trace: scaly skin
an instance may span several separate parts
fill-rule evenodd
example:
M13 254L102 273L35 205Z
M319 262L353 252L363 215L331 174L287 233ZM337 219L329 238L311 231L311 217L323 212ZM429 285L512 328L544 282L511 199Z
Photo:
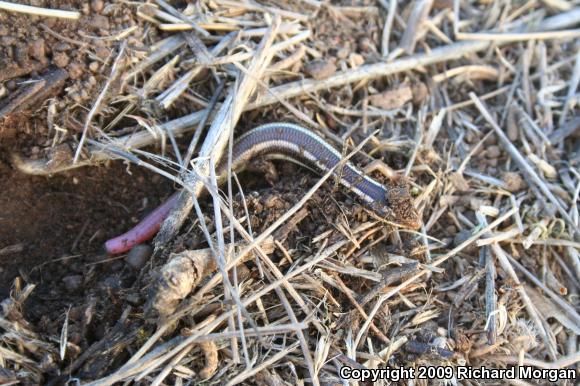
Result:
M259 156L274 158L283 158L305 165L323 175L334 168L333 173L340 183L359 197L368 208L378 216L388 222L394 223L406 228L418 229L422 221L413 204L413 200L403 180L395 181L385 186L366 175L350 162L345 162L335 168L342 160L341 154L323 139L309 130L294 124L286 123L271 123L252 129L237 140L233 150L232 169L240 171L252 159ZM177 192L134 227L124 234L109 240L104 244L108 254L124 253L134 246L150 239L155 235L177 201L179 192ZM217 168L218 182L224 181L227 174L227 162L222 162Z

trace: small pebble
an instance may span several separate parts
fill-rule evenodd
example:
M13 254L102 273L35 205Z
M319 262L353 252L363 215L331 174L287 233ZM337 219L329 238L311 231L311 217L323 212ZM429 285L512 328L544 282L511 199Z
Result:
M89 66L90 71L94 73L97 73L99 69L99 63L96 61L94 61L90 63Z
M485 139L484 144L488 146L495 145L497 144L497 136L492 134Z
M91 8L94 12L99 13L104 9L104 4L105 4L103 0L92 0L91 3Z
M98 30L105 31L109 29L109 20L107 17L100 15L94 15L90 20L90 26Z
M69 312L68 316L70 321L81 321L84 313L80 307L72 307Z
M69 342L74 344L79 345L83 338L83 334L82 336L79 332L71 332L69 335L68 340Z
M279 208L284 205L283 204L281 201L280 197L276 196L271 196L267 197L264 203L266 208L271 209L275 208Z
M360 50L365 52L372 51L375 49L374 45L370 38L366 37L364 37L360 39L358 43Z
M123 268L123 264L121 261L117 260L116 260L112 262L110 266L110 270L113 272L118 272L122 270Z
M465 141L470 144L473 144L477 139L477 137L472 131L468 130L465 136ZM477 155L477 152L476 153Z
M11 36L5 36L1 38L0 39L0 45L7 47L14 44L17 41L15 37Z
M486 148L486 157L492 159L494 159L499 157L501 153L501 149L497 145L493 145Z
M138 294L132 293L134 294L128 294L125 298L128 303L134 306L137 306L141 304L142 303L141 298Z
M349 56L349 62L352 68L357 68L364 64L365 62L365 60L363 56L357 53L351 53Z
M71 79L79 79L83 74L84 73L82 64L78 62L73 62L68 68L68 72Z
M67 290L67 291L72 292L76 291L80 289L83 282L83 277L80 275L69 275L71 276L67 276L62 279L64 283Z
M152 254L153 250L151 246L144 244L134 246L130 251L125 259L125 263L135 270L140 270L146 263Z
M304 67L305 72L313 78L319 80L327 78L335 73L337 69L336 65L332 62L327 60L315 60L306 64Z
M429 91L426 85L422 82L419 82L415 83L411 86L413 98L413 102L417 105L421 104L427 97L429 95Z
M72 48L68 43L64 42L59 42L52 46L52 50L55 51L60 52L69 50Z
M98 47L95 49L95 53L100 59L105 60L108 58L111 52L108 48L104 47Z
M82 104L83 100L81 96L78 92L74 91L76 92L71 92L69 93L69 97L75 101L77 103Z
M343 47L344 48L340 48L337 53L337 57L340 59L346 59L348 56L350 52L348 49Z
M46 59L45 43L44 39L36 39L30 44L29 48L29 52L32 57L37 60L43 63Z
M520 191L525 188L526 185L524 180L520 174L516 172L505 172L502 176L502 180L506 185L507 190L511 192L516 192Z
M29 52L28 47L27 47L22 44L16 44L14 48L14 57L18 64L22 67L26 65L29 59Z
M388 110L396 109L401 107L413 98L411 87L403 86L398 88L389 90L387 91L369 96L369 103L373 106Z
M475 212L478 211L481 206L491 204L486 200L481 198L473 197L469 197L471 198L467 198L469 205L470 209Z
M470 238L472 236L471 231L467 230L463 230L461 231L455 235L454 240L454 246L458 246L459 245Z
M100 287L105 290L117 290L121 288L121 281L119 277L115 276L110 276L106 278L100 283Z
M514 142L518 139L519 133L519 129L516 120L516 111L514 107L510 107L507 118L507 135L510 140L510 141Z
M444 9L452 9L453 7L453 1L451 0L435 0L432 5L432 8L435 9L439 10Z
M62 52L56 52L53 56L53 61L55 65L61 68L65 67L69 64L70 60L69 56L66 53Z

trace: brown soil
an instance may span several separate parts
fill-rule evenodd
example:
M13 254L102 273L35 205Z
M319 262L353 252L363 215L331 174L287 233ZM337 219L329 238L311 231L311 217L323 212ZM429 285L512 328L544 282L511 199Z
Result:
M24 0L23 4L82 12L77 22L0 12L0 303L0 309L12 311L9 321L27 327L52 346L35 350L17 341L8 343L33 357L40 370L25 375L27 384L65 384L71 376L88 382L116 371L151 335L163 318L149 315L150 290L158 288L159 270L170 254L207 247L195 213L163 251L139 265L128 256L104 256L102 246L107 239L128 230L174 191L174 185L159 174L119 161L45 177L26 175L16 170L10 161L15 153L31 159L41 159L58 144L75 148L91 108L109 78L122 39L127 42L128 58L146 57L151 46L170 35L136 16L139 3L104 0ZM345 137L355 145L377 128L381 130L371 155L398 171L405 168L415 145L415 132L420 125L427 135L430 120L449 101L467 101L470 90L480 94L497 89L502 73L496 82L478 78L433 84L430 77L465 63L466 58L316 93L320 106L310 94L290 103L325 129L325 135L341 137L351 128L357 128ZM433 363L447 363L451 350L434 351L436 336L452 337L453 352L468 356L473 345L482 353L485 313L483 256L474 244L441 265L444 271L431 273L429 279L408 288L373 316L376 326L362 342L388 335L391 347L403 327L411 342L389 363L406 366L433 353ZM437 219L428 229L429 236L440 241L432 251L439 256L470 237L479 207L491 207L502 200L483 182L455 175L457 154L466 155L481 141L489 127L467 108L454 119L469 122L455 129L444 125L435 142L415 153L417 169L411 172L417 196L437 177L440 187L431 186L433 198L422 199L424 220ZM348 247L349 268L363 268L383 277L370 279L317 265L314 273L294 278L292 283L317 309L316 318L327 317L333 327L328 358L340 358L333 349L347 341L346 329L359 330L364 319L353 310L354 295L387 291L387 252L430 264L409 234L398 235L387 227L364 237L361 250ZM313 35L310 50L321 55L316 61L311 51L289 69L271 76L270 85L307 76L315 79L382 60L380 45L385 11L370 0L331 2L346 5L340 13L325 5L309 24ZM299 267L318 245L312 240L325 233L324 246L355 236L348 233L368 221L368 214L331 179L306 202L302 219L299 212L273 234L280 245L269 257L285 273ZM284 161L272 164L254 164L239 177L245 193L245 206L236 188L233 206L236 218L245 218L256 236L288 211L319 178L304 169ZM192 81L190 91L167 110L160 110L151 97L193 66L196 51L184 47L185 58L150 95L135 97L135 118L163 122L203 109L215 90L212 74L234 66L216 66ZM509 191L521 192L528 186L493 134L472 155L468 171L506 180ZM194 311L177 322L159 342L170 343L176 334L186 339L189 330L222 308L225 312L230 305L215 288L196 300ZM245 113L236 128L236 135L264 122L295 120L286 109L274 106ZM511 250L523 265L537 274L549 264L558 277L566 277L538 246L526 251L518 245ZM496 279L500 303L516 317L523 308L514 290L519 286L500 269ZM411 103L405 113L366 128L367 116L334 113L330 106L354 112L367 110L368 105L389 110ZM271 292L249 311L277 323L287 317L278 298ZM105 128L127 100L106 99L92 121L94 127ZM249 275L244 292L258 291L266 281L252 259L239 266L239 276ZM406 1L400 3L391 38L391 51L399 43L414 2ZM534 194L519 200L526 222L541 224L545 216L534 202ZM146 76L122 88L118 79L111 83L108 95L136 96ZM136 120L127 116L106 130L107 135L120 136L137 129ZM201 201L210 233L216 232L210 200ZM442 45L431 33L420 39L420 51ZM58 359L58 339L67 325L67 350L64 359ZM191 134L176 139L182 154L186 151ZM536 332L510 331L516 343ZM17 299L26 285L36 286L21 304ZM188 365L199 375L203 362L194 358ZM521 69L518 60L506 49L504 59ZM448 1L436 1L433 10L452 7ZM354 163L366 164L373 158L357 156ZM232 354L225 346L219 348L222 359ZM0 384L16 374L4 375L0 365ZM114 39L137 25L136 33ZM476 63L489 64L486 59L473 54ZM502 95L487 102L505 104ZM339 267L341 262L329 258L328 265ZM519 349L496 346L513 354ZM515 124L514 144L521 134ZM190 357L202 358L196 347ZM235 19L237 10L222 15ZM187 2L170 2L182 9ZM168 140L167 160L173 158ZM154 154L161 154L160 148L148 148ZM164 60L146 71L163 66ZM312 317L300 313L300 321ZM549 229L556 234L561 224ZM539 71L533 65L530 77ZM570 288L580 288L575 279ZM354 8L368 8L368 14ZM93 131L88 138L99 138Z
M0 180L2 184L2 193L0 197L0 274L0 296L6 297L15 277L19 275L46 288L62 286L62 279L68 275L84 271L85 265L97 262L99 250L105 240L126 230L142 215L156 206L171 190L171 184L159 176L135 167L128 168L119 162L113 163L108 167L86 168L49 178L23 175L3 162L0 166Z
M83 168L49 178L23 175L11 167L9 160L14 153L38 159L55 143L66 142L81 129L87 106L91 106L110 70L112 51L106 38L137 23L130 9L99 0L89 2L74 0L33 0L29 5L66 10L81 10L82 16L78 22L24 15L8 12L0 12L0 92L0 110L10 104L29 87L26 82L41 78L47 73L63 69L66 80L56 85L43 99L34 98L39 92L31 93L32 97L16 102L16 107L0 118L0 230L0 295L4 298L12 287L14 278L20 276L41 286L35 294L41 298L50 297L50 288L62 286L62 279L69 275L86 271L87 264L97 262L99 249L104 240L127 229L171 191L171 184L159 176L135 167L130 168L120 162L96 168ZM51 119L47 119L50 102L59 113ZM65 127L73 132L60 133L54 127Z

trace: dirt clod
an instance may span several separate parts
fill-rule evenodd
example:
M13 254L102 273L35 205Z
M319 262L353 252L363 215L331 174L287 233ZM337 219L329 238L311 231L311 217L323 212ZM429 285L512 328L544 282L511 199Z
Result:
M520 173L514 172L505 172L502 176L502 181L506 184L506 188L511 192L518 192L525 188L526 184Z
M81 287L83 283L83 277L80 275L69 275L71 276L67 276L62 279L65 285L67 291L72 292L78 291Z
M495 159L499 157L501 154L501 150L498 145L493 145L486 148L486 157L491 159Z
M125 259L128 266L135 270L140 270L146 263L152 254L153 250L151 246L147 245L138 245L133 247Z
M99 13L101 13L104 8L105 3L104 0L92 0L91 3L91 8L94 12Z
M16 3L80 13L77 20L0 11L0 383L31 385L92 384L267 384L340 383L336 366L367 367L379 353L387 353L388 365L400 368L459 366L502 368L516 363L572 364L579 320L573 309L580 286L575 278L578 177L577 43L565 33L577 28L577 13L555 1L421 1L188 1L30 0ZM203 191L193 208L184 196L164 225L174 229L121 255L104 256L100 249L108 239L141 231L125 233L150 214L173 190L196 185L209 157L229 152L229 142L261 124L279 121L300 124L335 148L336 154L300 130L300 144L267 142L283 152L273 159L261 155L234 174L232 188L219 186L219 204ZM373 178L374 182L345 167L312 190L321 175L308 167L332 166L338 153ZM288 148L296 149L307 165L288 163ZM246 367L247 360L260 367L258 375ZM161 225L155 222L145 233L149 237ZM482 32L493 37L472 42Z
M304 67L305 72L313 78L318 80L327 78L335 73L337 69L336 65L332 61L326 60L315 60L306 64Z
M69 56L64 52L63 51L59 51L54 54L53 59L53 63L57 65L58 67L63 68L64 68L69 64L70 60Z
M392 90L385 91L385 92L369 96L369 101L371 105L382 108L383 109L390 110L402 107L406 103L413 99L413 95L411 87L407 86L405 86Z

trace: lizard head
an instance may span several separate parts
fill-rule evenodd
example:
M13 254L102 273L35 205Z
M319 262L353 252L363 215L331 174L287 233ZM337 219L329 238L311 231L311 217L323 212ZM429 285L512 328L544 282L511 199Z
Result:
M416 230L420 228L422 223L421 218L414 205L414 201L409 191L406 180L403 178L396 178L389 182L385 187L386 189L385 200L379 209L385 220L409 229Z

